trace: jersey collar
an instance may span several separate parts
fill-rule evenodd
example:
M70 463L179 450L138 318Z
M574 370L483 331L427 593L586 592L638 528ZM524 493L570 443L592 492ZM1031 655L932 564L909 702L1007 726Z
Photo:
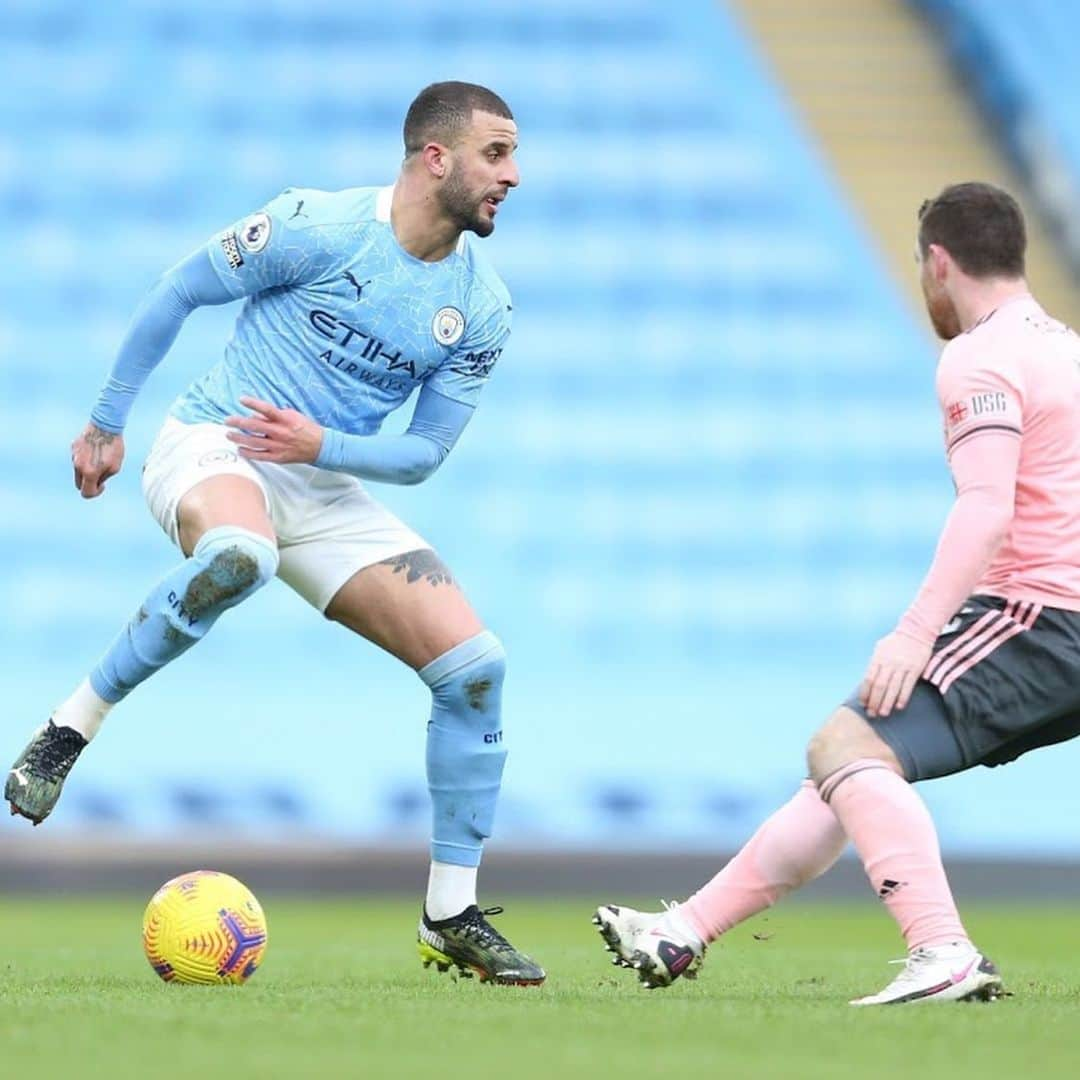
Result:
M394 185L390 185L379 189L376 199L375 212L376 221L384 223L389 223L391 219L391 209L394 189Z

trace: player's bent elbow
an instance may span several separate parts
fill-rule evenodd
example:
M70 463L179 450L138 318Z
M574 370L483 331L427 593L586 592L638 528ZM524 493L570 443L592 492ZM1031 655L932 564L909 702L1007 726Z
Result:
M433 453L417 459L404 466L398 471L397 482L402 485L413 486L423 482L435 473L445 458L445 454Z
M407 467L399 472L396 479L399 484L405 486L414 486L420 484L432 474L437 466L426 463L420 463Z

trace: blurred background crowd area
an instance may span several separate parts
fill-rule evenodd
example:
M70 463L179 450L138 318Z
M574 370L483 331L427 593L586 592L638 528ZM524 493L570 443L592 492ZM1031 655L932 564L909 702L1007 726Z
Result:
M521 180L485 247L514 295L515 331L469 430L440 473L419 488L375 491L440 550L510 654L505 713L510 754L496 844L508 848L720 850L734 846L800 778L806 735L856 684L876 638L890 629L922 578L951 498L932 380L936 351L918 297L913 254L917 205L950 181L983 178L1018 193L1031 222L1031 284L1053 314L1074 321L1080 250L1080 126L1075 111L1080 8L1053 0L726 0L549 0L545 4L251 0L5 0L0 12L0 201L7 257L0 263L0 440L8 464L0 481L0 653L6 700L0 758L10 757L88 669L158 577L178 558L143 507L138 469L170 400L221 354L236 308L196 311L138 402L128 434L128 465L101 500L83 504L72 487L68 457L132 311L155 277L218 230L292 185L331 189L391 183L399 166L404 111L421 86L449 77L488 84L508 100L519 124ZM49 831L154 838L194 831L253 838L420 844L428 827L422 751L428 695L411 673L319 617L279 583L221 621L210 638L119 707L75 772ZM976 795L985 774L927 788L950 851L1074 855L1077 748L1034 756L996 775L993 800Z

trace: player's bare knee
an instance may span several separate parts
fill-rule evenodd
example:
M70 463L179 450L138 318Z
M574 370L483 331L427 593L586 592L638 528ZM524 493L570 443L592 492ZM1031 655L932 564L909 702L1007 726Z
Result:
M843 707L832 714L828 721L812 736L807 747L807 762L810 778L819 784L837 770L854 761L865 759L880 759L902 774L902 769L893 751L874 731L870 724L862 717L849 708Z

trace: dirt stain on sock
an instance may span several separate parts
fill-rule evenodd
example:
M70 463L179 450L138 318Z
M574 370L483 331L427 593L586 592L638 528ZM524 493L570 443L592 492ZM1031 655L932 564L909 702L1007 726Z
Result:
M486 708L487 697L493 685L491 678L477 678L465 683L464 689L469 706L475 710L482 711Z
M184 594L182 605L188 624L197 620L209 610L237 596L252 586L258 578L258 564L256 559L238 547L231 547L214 556L208 566L191 580ZM174 645L194 635L184 633L183 629L170 623L163 632L166 640Z
M208 567L193 578L184 594L183 605L194 618L198 618L208 610L226 601L234 598L254 584L258 575L258 565L256 559L237 547L231 547L213 557Z

